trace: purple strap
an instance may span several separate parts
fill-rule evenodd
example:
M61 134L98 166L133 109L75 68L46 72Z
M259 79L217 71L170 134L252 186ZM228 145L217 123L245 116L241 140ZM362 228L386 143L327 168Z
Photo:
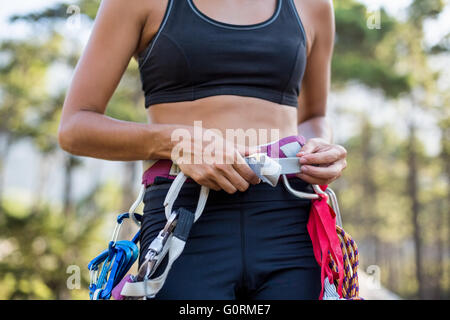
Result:
M124 300L125 297L121 295L122 290L124 286L127 282L133 282L132 276L129 274L128 273L116 286L112 291L112 297L116 300Z

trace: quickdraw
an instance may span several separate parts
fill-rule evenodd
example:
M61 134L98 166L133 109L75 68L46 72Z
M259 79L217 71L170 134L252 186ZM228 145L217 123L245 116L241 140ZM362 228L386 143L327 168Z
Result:
M90 292L90 296L92 300L105 299L109 299L113 289L122 279L127 273L137 259L139 252L137 244L140 235L140 231L135 235L131 241L123 240L117 241L117 236L124 219L129 218L129 213L125 213L118 216L117 221L117 225L114 231L113 239L109 243L108 248L101 253L89 263L88 267L90 271L90 284L89 288Z
M125 240L117 240L122 226L125 219L132 218L135 223L139 225L142 218L141 214L134 213L137 207L143 199L143 190L141 191L138 198L127 213L120 214L117 218L117 222L107 249L102 252L87 265L90 272L90 283L89 288L91 300L101 300L110 299L113 289L124 277L138 258L139 250L137 244L140 234L140 229L135 235L131 241Z

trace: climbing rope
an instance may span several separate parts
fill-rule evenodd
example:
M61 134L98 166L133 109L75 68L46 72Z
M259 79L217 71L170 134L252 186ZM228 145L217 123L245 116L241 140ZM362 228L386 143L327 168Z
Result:
M340 246L343 254L344 270L344 277L342 291L342 295L344 299L351 300L363 300L363 298L359 297L359 284L358 277L359 255L356 243L349 234L344 231L340 226L336 226L336 231L340 242ZM333 272L338 273L337 265L329 253L329 265ZM338 281L336 279L334 283L337 288L338 285Z

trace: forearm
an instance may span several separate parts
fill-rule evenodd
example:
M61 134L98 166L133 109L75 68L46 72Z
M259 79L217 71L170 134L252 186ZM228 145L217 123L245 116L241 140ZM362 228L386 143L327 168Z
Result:
M332 128L327 119L322 116L314 117L302 122L298 126L298 130L299 134L303 136L308 140L312 138L321 138L331 143L333 142L333 135Z
M61 122L59 130L59 142L61 147L68 152L80 156L85 156L109 160L130 161L153 159L170 159L171 153L174 143L171 138L173 130L184 126L177 125L148 124L123 121L111 118L99 113L88 111L80 111ZM191 130L190 126L185 129Z

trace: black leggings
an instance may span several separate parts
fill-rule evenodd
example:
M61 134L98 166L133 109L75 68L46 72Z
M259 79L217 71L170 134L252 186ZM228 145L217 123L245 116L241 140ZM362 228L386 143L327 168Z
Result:
M193 226L184 251L170 271L166 283L157 295L155 299L186 300L208 299L221 300L250 299L277 300L318 299L321 287L320 280L320 269L313 255L312 244L306 227L310 208L310 201L296 198L287 192L281 182L275 188L262 183L251 187L245 192L240 192L230 195L223 191L217 192L211 190L203 215ZM140 243L141 249L139 265L142 263L150 243L164 226L166 220L162 203L171 184L164 182L147 188L144 200L145 205ZM181 206L191 210L195 209L200 187L194 183L185 183L173 208ZM311 186L298 179L291 179L291 185L298 190L312 192Z

